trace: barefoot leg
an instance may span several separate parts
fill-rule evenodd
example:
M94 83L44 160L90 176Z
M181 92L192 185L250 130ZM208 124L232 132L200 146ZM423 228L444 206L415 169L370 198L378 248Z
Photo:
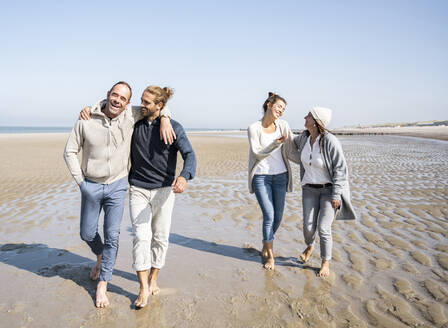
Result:
M100 275L101 268L101 264L102 254L98 255L97 256L97 261L95 265L92 268L89 275L91 280L98 280Z
M146 271L137 271L137 275L140 285L140 289L138 297L133 304L137 307L142 308L146 306L148 302L148 298L150 294L148 280L149 274L149 270L144 270Z
M267 256L266 261L264 265L264 268L268 270L274 270L275 266L274 262L273 243L274 242L268 242L270 243L265 243L265 244L267 248Z
M157 277L160 270L160 269L155 268L151 268L151 271L149 277L149 290L150 294L155 295L157 295L160 291L160 290L157 284Z
M330 267L329 269L330 263L330 262L326 260L322 260L321 268L318 274L319 277L323 277L324 278L329 276L330 272Z
M100 280L97 285L96 298L96 307L100 308L104 308L108 306L109 305L109 301L106 294L107 290L107 283L106 281L102 281Z
M263 247L261 252L262 260L262 261L263 266L266 262L268 257L268 249L266 244L268 243L263 242Z
M306 263L309 259L310 258L312 253L314 249L314 245L309 245L302 253L299 257L300 260L304 263Z

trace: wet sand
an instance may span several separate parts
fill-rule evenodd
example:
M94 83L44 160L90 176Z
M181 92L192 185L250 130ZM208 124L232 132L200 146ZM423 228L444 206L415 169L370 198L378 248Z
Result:
M127 205L121 228L120 248L113 279L109 285L110 308L97 310L94 306L95 284L87 276L94 259L85 243L79 239L79 193L61 158L67 134L34 135L0 135L1 202L0 249L0 322L3 327L364 327L448 327L448 142L434 140L393 136L360 136L340 137L350 168L353 203L362 217L356 222L337 221L333 225L334 250L330 278L322 279L315 277L320 264L318 246L308 264L300 264L296 258L305 247L301 229L301 192L298 186L298 167L293 164L296 190L287 195L285 215L275 240L276 272L265 272L260 263L261 233L261 214L254 197L247 190L247 139L194 134L190 138L198 158L197 178L190 182L185 193L177 196L166 265L160 274L161 295L150 297L148 308L137 310L132 305L138 293L138 284L131 265L132 236Z
M334 132L339 134L346 135L366 135L370 134L375 135L394 135L409 136L425 138L444 140L448 140L448 126L412 126L410 127L380 127L358 128L345 128L335 129Z

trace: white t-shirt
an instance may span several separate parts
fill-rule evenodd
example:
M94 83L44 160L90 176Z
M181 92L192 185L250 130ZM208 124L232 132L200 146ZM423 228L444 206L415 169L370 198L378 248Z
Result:
M256 169L255 174L272 175L283 173L288 171L282 157L281 148L283 146L280 146L271 153L270 155L259 162ZM264 148L270 145L273 141L282 137L281 132L277 125L275 132L270 134L266 133L262 130L260 136L260 145Z
M321 184L332 183L331 178L325 165L322 155L319 143L320 134L316 139L311 150L310 140L310 136L309 136L301 154L301 161L303 166L305 170L304 176L302 180L302 185L309 184Z

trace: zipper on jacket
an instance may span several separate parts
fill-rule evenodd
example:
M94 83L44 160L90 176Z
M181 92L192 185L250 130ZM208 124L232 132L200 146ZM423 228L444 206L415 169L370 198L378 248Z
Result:
M110 162L111 154L110 148L111 146L111 122L107 119L109 118L105 118L108 129L108 143L107 147L108 151L108 156L107 160L109 172L109 179L111 176L111 160Z

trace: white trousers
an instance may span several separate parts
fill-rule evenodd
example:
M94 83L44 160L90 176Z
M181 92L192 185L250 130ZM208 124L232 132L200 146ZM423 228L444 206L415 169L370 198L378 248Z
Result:
M136 271L142 271L149 270L151 267L161 269L165 263L165 259L168 247L172 213L174 204L175 196L171 187L165 187L150 190L134 186L130 186L130 215L134 234L133 245L133 266Z

